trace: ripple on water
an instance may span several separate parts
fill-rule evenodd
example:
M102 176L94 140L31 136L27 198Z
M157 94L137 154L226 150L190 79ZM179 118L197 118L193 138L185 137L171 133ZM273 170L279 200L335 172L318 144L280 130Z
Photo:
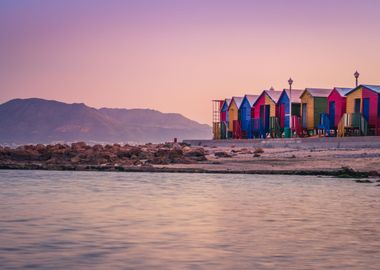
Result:
M373 185L361 185L350 180L307 176L222 175L79 172L0 171L0 269L198 269L380 269L380 189Z

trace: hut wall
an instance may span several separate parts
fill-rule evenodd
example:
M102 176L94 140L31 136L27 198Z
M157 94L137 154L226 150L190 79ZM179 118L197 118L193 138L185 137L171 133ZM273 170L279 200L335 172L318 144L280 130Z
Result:
M335 102L335 113L334 122L335 126L337 126L344 113L346 112L346 97L342 97L339 92L335 89L331 92L331 93L328 98L328 107L327 111L330 112L330 102Z
M346 96L346 112L351 114L355 112L355 99L359 99L358 98L362 99L362 88L360 88L355 91L350 93ZM362 105L361 106L362 108Z
M302 104L307 104L306 119L306 128L310 130L313 129L314 129L314 101L313 97L308 93L310 92L306 92L302 95L301 100L301 115L302 115L306 112L303 112L302 108Z
M271 98L267 95L265 95L265 105L270 105L270 117L275 117L276 115L276 105Z
M265 95L261 95L257 101L256 102L254 106L254 119L259 119L260 117L260 106L265 104Z
M249 122L251 118L251 107L247 99L245 98L240 108L241 122L241 124L242 130L247 131L249 127Z
M378 94L372 91L365 88L363 88L362 93L362 98L368 98L369 100L369 119L368 123L370 126L374 126L377 124L378 110ZM363 104L362 107L361 111L363 114Z
M232 101L229 108L229 125L228 130L232 132L233 130L233 122L234 120L238 120L238 109L235 103L235 102Z
M320 115L323 113L327 113L328 106L327 101L327 97L314 97L314 128L317 128L319 124L320 120Z
M280 119L280 123L284 123L284 127L289 127L289 98L285 91L281 96L279 100L277 105L278 111L278 115ZM286 115L281 115L281 109L279 109L283 106L284 108L284 114ZM284 118L284 119L281 118L285 117Z

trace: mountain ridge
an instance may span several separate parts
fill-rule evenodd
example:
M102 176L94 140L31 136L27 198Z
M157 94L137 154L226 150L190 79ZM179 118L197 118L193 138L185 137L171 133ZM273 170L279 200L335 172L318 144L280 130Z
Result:
M175 136L179 139L211 138L211 127L206 124L200 124L177 113L163 113L156 110L148 109L103 108L97 109L82 103L65 103L60 101L37 98L29 98L25 99L17 98L8 101L0 105L0 144L50 143L59 141L66 142L78 141L111 143L115 142L136 143L171 141Z

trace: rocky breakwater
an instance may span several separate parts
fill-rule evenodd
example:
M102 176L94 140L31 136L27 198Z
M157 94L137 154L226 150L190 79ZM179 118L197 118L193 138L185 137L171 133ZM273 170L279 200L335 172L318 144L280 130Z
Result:
M147 171L151 171L155 165L180 164L190 164L207 161L205 150L201 148L190 147L184 144L176 143L154 144L148 144L135 146L115 144L111 145L89 145L83 142L78 142L70 145L66 144L44 145L41 144L20 146L16 148L0 147L0 169L40 169L63 170L117 170L122 171L126 170Z

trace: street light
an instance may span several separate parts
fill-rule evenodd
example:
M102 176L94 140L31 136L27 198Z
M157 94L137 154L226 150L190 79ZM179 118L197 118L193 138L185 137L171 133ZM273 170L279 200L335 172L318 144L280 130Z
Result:
M357 70L354 74L356 81L356 88L358 85L358 78L360 75Z
M289 115L290 113L289 120L289 127L292 135L292 93L291 95L293 81L292 78L289 78L288 82L289 84Z

